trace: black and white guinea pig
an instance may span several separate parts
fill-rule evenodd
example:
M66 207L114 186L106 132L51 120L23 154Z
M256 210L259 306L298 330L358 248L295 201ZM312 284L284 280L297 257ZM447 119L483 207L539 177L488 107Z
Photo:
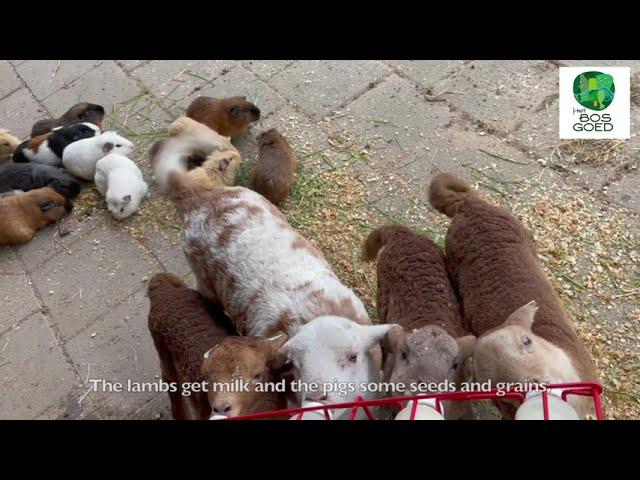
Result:
M85 122L65 127L58 128L49 133L37 136L25 141L18 146L13 154L13 158L14 162L19 163L34 162L54 166L62 166L62 155L65 147L74 142L81 139L92 137L100 133L100 128L92 123Z
M81 189L80 183L70 174L66 170L47 165L32 163L14 163L0 168L0 193L10 192L16 190L27 191L47 187L51 188L61 195L67 198L72 198L79 194Z

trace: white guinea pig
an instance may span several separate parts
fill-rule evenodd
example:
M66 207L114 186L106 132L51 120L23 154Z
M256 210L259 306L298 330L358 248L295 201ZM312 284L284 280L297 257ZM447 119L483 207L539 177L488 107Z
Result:
M87 180L94 180L98 160L111 153L116 153L127 157L133 150L133 143L112 131L107 131L99 135L92 137L79 140L69 145L64 149L62 161L65 168L72 174L77 177Z
M119 220L130 216L137 210L142 200L148 196L148 186L136 164L128 158L122 155L111 153L99 160L96 165L96 173L94 179L97 189L105 199L109 210L115 218Z

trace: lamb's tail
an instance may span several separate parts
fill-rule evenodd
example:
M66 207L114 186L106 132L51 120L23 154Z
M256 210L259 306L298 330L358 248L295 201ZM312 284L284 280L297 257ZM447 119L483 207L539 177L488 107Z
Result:
M166 285L176 287L176 288L185 286L184 282L180 278L173 274L169 273L158 273L151 278L148 283L148 287L147 291L150 298L155 294L159 286Z
M431 180L428 190L429 201L434 208L450 217L455 216L461 206L471 197L476 197L476 194L470 185L458 177L450 173L440 173Z
M365 240L362 251L362 258L366 261L370 261L375 259L380 249L395 235L400 232L409 232L410 230L406 227L396 224L391 224L380 227L372 231Z

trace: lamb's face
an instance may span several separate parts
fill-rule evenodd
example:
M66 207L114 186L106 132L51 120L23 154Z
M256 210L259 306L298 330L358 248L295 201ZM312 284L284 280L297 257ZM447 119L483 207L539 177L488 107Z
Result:
M294 378L301 382L301 387L297 393L299 402L310 400L332 403L354 400L362 390L361 385L374 381L368 350L377 344L393 325L362 326L344 317L324 316L316 318L302 327L282 348L282 353L286 355L293 367L292 371ZM319 389L319 391L304 391L306 387Z
M534 383L556 381L550 368L552 363L548 357L549 352L556 348L544 339L534 334L531 329L537 307L534 302L517 309L501 327L491 331L478 338L474 354L474 370L476 380L480 382L491 381L495 387L498 382L521 383L530 382Z
M439 327L432 325L406 332L400 328L396 328L389 332L382 343L384 355L384 373L385 381L395 384L401 384L403 392L408 395L422 393L436 393L430 390L417 390L418 385L423 389L428 385L436 385L446 381L454 383L464 368L464 362L473 352L475 336L467 336L456 340Z
M276 352L281 344L278 340L260 339L245 337L229 337L217 346L206 352L202 367L202 374L207 384L208 390L207 394L213 413L231 417L284 408L284 397L277 392L256 391L258 384L266 384L278 382L277 375L272 365ZM246 385L248 391L244 391L241 385Z

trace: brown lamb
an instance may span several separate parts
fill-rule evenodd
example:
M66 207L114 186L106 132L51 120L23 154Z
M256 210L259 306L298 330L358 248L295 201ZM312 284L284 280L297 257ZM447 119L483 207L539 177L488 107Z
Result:
M0 197L0 245L18 245L26 243L33 239L39 230L61 219L64 215L72 210L72 205L71 201L50 188L46 187L8 195Z
M251 188L262 195L276 205L286 198L294 181L297 162L294 152L285 138L275 129L271 129L258 136L259 153L257 163L253 170L250 182Z
M380 323L397 323L402 327L391 330L382 343L384 358L384 381L403 385L407 394L426 393L415 389L418 384L444 385L443 381L457 386L468 377L465 361L473 354L475 336L465 336L458 300L448 278L443 250L429 239L401 225L387 225L374 230L365 241L363 255L366 260L374 260L382 247L377 264L377 309ZM445 406L446 419L472 418L472 412L469 404L451 403Z
M202 96L193 100L187 109L186 116L206 125L221 135L234 139L248 131L250 123L257 121L260 117L260 111L258 107L246 100L246 97L215 98Z
M490 204L482 198L465 182L452 174L444 173L434 177L429 187L429 200L436 209L453 219L446 235L446 255L450 274L459 295L465 320L478 339L474 355L475 380L498 382L524 382L551 383L598 380L593 362L566 315L561 302L539 262L532 239L521 223L504 209ZM573 396L571 402L582 417L586 416L590 401ZM503 402L497 402L505 418L513 418L516 406Z
M257 339L236 336L235 328L219 306L202 297L197 291L187 288L179 278L172 274L162 273L154 276L149 282L148 291L150 302L148 326L161 362L163 381L176 385L176 391L169 391L173 418L177 420L190 419L208 420L213 413L228 416L235 416L285 408L286 401L282 394L255 392L255 382L277 382L277 377L271 367L271 360L282 342L266 339ZM250 384L250 391L226 391L213 385L231 385L236 377ZM184 384L206 383L208 391L193 392L188 396L182 395Z

